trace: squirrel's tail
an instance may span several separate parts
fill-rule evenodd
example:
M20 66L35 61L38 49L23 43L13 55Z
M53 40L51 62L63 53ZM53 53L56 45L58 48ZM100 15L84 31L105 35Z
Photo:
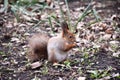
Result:
M34 61L42 59L42 58L47 59L48 57L47 50L47 46L49 38L50 38L47 34L39 33L40 34L36 34L32 36L29 40L29 46L28 50L27 57L30 61Z

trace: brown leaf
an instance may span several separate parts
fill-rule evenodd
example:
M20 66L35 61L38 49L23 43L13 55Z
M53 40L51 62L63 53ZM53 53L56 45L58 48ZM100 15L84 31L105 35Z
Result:
M109 29L105 30L105 33L110 34L111 34L115 31L111 28L107 28Z
M64 67L65 65L64 64L54 63L53 66L60 66Z
M86 77L80 77L76 80L86 80Z
M109 40L110 39L112 35L110 34L105 34L103 37L104 40Z
M102 29L103 30L104 30L108 27L107 24L103 23L100 23L99 25Z
M90 34L86 36L87 40L89 40L93 41L95 38L94 34Z
M113 39L120 39L119 33L114 33L112 36Z
M120 56L120 51L119 51L115 53L113 53L113 56L118 57Z
M32 69L35 69L41 66L43 64L41 63L37 61L38 62L35 62L30 65Z
M5 23L5 26L8 28L12 28L13 26L13 22L7 21L9 22Z
M106 50L108 50L109 46L109 44L107 43L101 43L100 48Z
M47 3L50 7L50 5L52 2L52 0L46 0Z

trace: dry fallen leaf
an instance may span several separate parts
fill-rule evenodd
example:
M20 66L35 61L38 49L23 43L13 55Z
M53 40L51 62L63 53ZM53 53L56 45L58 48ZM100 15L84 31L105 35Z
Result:
M120 55L120 51L117 51L119 52L113 53L114 58L115 57L119 57Z
M114 30L111 28L107 28L109 29L105 30L105 33L109 34L113 34Z
M19 43L20 41L18 38L14 37L12 38L11 39L12 42L16 42Z
M106 34L101 38L104 40L109 40L110 39L112 35L110 34Z
M64 67L65 65L64 64L54 63L53 66L60 66Z
M8 28L12 28L13 26L13 22L7 21L9 22L5 23L5 26Z
M35 69L41 66L43 64L41 63L37 61L38 62L35 62L30 65L32 69Z
M101 29L104 30L109 26L106 24L101 22L100 24L99 22L99 26L103 28Z
M46 0L46 1L49 6L52 2L52 0Z
M86 80L86 77L80 77L76 80Z
M109 46L109 44L107 43L101 43L100 48L103 49L108 50Z
M120 42L118 41L111 41L109 43L112 45L120 46L119 45Z
M86 36L86 39L89 40L93 41L95 39L95 35L94 34L90 34Z
M119 41L120 37L120 33L118 32L117 34L117 32L113 34L112 37L114 39L118 39Z

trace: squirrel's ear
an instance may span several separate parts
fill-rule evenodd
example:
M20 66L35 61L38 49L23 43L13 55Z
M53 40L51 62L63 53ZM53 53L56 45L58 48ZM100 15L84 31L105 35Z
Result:
M63 32L66 32L69 28L68 29L68 25L65 21L61 23L61 25Z

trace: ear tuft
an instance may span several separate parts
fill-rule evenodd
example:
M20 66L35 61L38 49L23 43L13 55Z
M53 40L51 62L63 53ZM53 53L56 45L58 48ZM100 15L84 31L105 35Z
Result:
M66 32L69 28L68 29L68 25L65 21L61 23L61 25L63 32Z

